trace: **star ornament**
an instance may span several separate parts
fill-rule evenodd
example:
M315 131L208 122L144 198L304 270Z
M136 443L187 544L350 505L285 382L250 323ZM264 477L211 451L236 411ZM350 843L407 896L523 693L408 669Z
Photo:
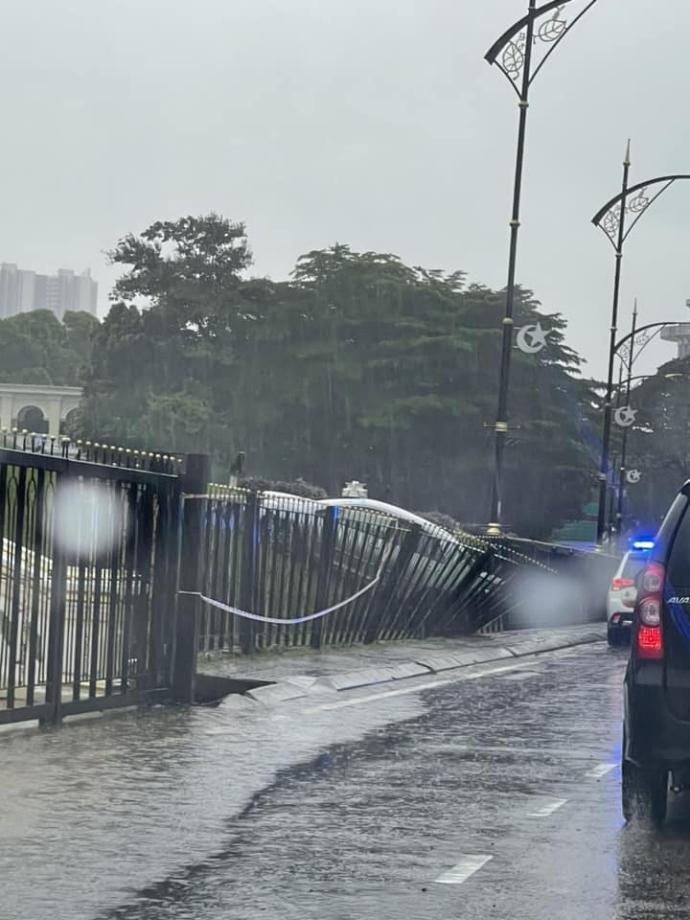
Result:
M522 326L518 331L517 336L517 346L524 354L536 354L542 350L547 344L547 340L550 330L544 330L540 323Z
M623 428L627 428L634 424L639 410L632 409L630 406L624 406L619 408L615 411L614 418L616 425Z

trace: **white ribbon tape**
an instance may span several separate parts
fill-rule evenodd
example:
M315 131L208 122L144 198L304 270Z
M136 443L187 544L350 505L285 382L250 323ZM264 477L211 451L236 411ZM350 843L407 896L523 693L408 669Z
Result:
M281 618L261 616L207 597L199 592L184 591L180 590L177 594L200 597L203 602L213 607L240 617L260 622L281 625L297 625L323 617L353 602L373 588L379 581L381 576L380 572L372 581L350 597L328 608L303 617L293 618Z

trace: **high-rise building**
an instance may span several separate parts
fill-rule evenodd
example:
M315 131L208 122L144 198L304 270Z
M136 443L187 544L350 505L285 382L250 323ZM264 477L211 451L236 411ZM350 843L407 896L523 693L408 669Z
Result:
M44 275L31 271L19 269L13 263L3 263L0 267L0 318L4 318L25 312L41 309L48 309L61 319L67 310L85 311L96 315L98 284L91 277L89 269L78 275L71 270L60 269L56 275Z

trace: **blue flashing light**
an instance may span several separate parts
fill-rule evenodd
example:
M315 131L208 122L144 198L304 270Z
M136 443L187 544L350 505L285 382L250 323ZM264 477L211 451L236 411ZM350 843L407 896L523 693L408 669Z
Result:
M638 550L650 550L654 548L654 541L650 539L639 539L632 542L633 549Z

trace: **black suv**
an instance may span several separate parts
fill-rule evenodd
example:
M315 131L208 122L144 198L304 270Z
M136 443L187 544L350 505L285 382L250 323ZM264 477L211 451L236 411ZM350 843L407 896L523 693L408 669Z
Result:
M688 481L675 499L661 526L646 566L637 578L638 594L632 630L631 654L625 677L625 707L622 761L622 803L625 820L635 817L647 818L658 824L665 820L668 789L680 790L690 784L690 483Z

